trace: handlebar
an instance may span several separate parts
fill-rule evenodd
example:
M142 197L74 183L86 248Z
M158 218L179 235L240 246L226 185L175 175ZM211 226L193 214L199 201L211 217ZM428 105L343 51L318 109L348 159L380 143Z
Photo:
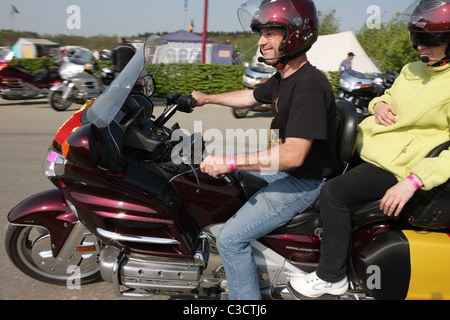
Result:
M162 114L155 120L154 124L154 128L160 128L165 125L170 118L178 111L187 113L191 113L195 107L196 102L192 95L183 95L176 92L169 95L166 100L166 108ZM228 185L235 183L233 177L229 174L220 174L218 177Z
M156 119L154 123L156 127L160 127L164 126L167 121L178 111L187 113L191 113L193 111L195 104L195 99L190 95L186 95L182 96L182 94L178 93L173 93L167 97L166 104L167 106L165 111Z
M178 100L178 111L184 112L187 113L192 113L195 105L195 99L191 96L193 95L185 95Z

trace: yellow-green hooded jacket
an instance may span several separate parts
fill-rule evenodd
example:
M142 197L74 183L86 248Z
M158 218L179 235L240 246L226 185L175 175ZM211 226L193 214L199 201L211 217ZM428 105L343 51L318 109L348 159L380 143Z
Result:
M428 153L437 146L450 140L450 64L439 67L430 67L421 62L415 62L405 66L391 89L387 90L383 96L374 99L369 106L370 114L374 113L373 108L375 104L381 101L393 105L397 112L397 122L391 126L377 125L374 115L367 118L360 123L360 131L357 142L357 151L363 160L372 163L393 173L399 181L411 174L417 175L424 184L424 189L427 190L444 183L450 178L450 149L443 152L436 158L425 158Z

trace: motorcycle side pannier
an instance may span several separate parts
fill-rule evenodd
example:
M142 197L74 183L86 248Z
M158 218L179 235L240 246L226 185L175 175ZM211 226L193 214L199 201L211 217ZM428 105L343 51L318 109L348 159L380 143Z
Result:
M360 253L355 262L355 266L358 277L361 281L361 284L369 295L377 300L402 300L406 298L408 290L411 270L408 240L400 229L386 233L378 237L373 241Z
M445 233L410 230L393 230L376 237L357 257L355 261L355 267L360 283L368 295L378 300L431 299L450 299L450 288L448 284L448 266L450 262L450 237Z
M450 206L450 180L445 183L431 190L427 191L420 190L409 202L405 211L409 213L408 222L409 223L414 226L429 229L450 229L450 212L448 209ZM427 156L429 158L437 157L442 152L450 148L450 141L442 144L431 150Z

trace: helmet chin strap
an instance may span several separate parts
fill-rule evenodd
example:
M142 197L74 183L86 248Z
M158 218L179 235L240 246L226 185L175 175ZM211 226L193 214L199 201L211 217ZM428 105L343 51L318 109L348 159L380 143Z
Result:
M282 70L286 65L288 61L288 58L286 56L282 56L284 57L281 57L279 61L277 62L276 67L278 70Z
M299 57L307 52L310 48L310 47L306 48L303 48L302 50L288 54L283 54L279 56L272 58L268 58L260 57L258 58L258 62L264 63L267 61L274 60L278 60L278 62L274 66L278 69L276 70L281 70L286 66L289 61L298 57Z
M304 51L293 54L285 54L277 57L271 58L267 58L259 57L258 60L259 62L264 63L267 61L274 60L278 60L274 66L278 69L276 70L281 70L286 66L289 61L298 57L305 53Z

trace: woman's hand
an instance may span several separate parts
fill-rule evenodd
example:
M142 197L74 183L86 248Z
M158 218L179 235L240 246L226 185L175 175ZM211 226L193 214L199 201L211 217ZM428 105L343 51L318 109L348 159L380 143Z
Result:
M386 126L390 126L396 123L397 120L396 120L395 116L397 116L397 112L395 108L391 105L387 104L383 102L378 102L374 107L375 119L377 123L378 124Z
M391 216L398 216L406 204L413 196L417 188L406 178L397 183L397 184L388 190L382 199L380 204L380 208L386 215Z

